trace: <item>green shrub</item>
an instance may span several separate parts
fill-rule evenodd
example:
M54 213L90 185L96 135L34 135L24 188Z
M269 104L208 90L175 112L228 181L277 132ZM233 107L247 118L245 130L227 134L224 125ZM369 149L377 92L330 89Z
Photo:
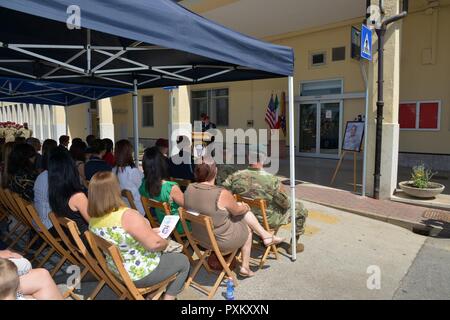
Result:
M432 172L432 170L431 169L427 169L424 164L422 164L417 166L413 167L411 177L412 182L414 187L423 189L428 187L431 179L436 173L437 172Z

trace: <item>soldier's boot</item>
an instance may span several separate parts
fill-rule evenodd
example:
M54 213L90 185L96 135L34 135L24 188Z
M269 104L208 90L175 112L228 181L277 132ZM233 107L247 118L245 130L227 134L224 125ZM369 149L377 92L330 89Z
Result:
M299 253L303 252L304 250L304 246L303 244L298 242L299 240L300 235L297 235L296 238L296 252ZM292 253L292 244L287 248L286 252L291 255Z

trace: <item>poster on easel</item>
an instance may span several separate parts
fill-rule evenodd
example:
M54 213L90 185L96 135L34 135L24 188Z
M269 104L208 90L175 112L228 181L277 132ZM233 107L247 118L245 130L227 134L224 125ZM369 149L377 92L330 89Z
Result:
M362 145L364 134L365 123L361 121L347 121L346 128L344 137L342 151L355 152L359 153L362 149Z

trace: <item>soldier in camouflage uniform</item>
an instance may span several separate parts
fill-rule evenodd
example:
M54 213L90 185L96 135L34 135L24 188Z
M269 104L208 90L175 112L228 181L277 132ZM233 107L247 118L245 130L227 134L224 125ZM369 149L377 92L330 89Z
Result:
M267 208L266 213L268 222L270 227L275 229L290 222L291 218L290 203L290 199L286 192L282 191L280 180L275 176L263 170L263 160L256 160L261 161L250 165L248 169L239 171L228 177L222 185L233 193L246 197L254 199L263 199L267 201ZM298 242L299 238L304 232L305 223L308 212L301 202L296 201L296 226L297 252L303 252L303 245ZM262 222L262 216L260 210L252 210L260 222ZM261 159L265 155L259 154L257 158Z

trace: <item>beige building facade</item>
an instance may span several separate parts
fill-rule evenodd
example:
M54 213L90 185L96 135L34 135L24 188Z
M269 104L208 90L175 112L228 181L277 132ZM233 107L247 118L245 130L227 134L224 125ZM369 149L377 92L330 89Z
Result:
M377 54L371 63L352 58L352 27L360 28L365 16L365 1L347 0L338 5L335 1L323 0L314 1L286 0L275 1L261 0L184 0L181 4L198 13L236 30L264 40L291 47L295 50L294 94L295 98L295 149L298 156L338 159L342 153L342 142L347 122L368 117L367 166L367 182L370 191L373 180L375 133L376 72ZM382 172L383 198L391 195L396 186L396 172L397 162L407 167L422 160L437 170L450 170L450 55L450 0L410 0L410 14L402 21L391 25L386 36L385 87L385 111L384 115ZM149 89L139 91L139 139L144 146L152 145L157 138L168 138L171 123L182 125L197 120L201 112L207 112L220 129L231 128L246 128L266 129L265 114L271 95L280 99L284 92L287 96L288 80L276 79L186 86L175 90ZM27 106L28 110L34 109L32 121L35 132L45 131L46 123L53 123L54 136L64 132L73 137L83 137L91 133L116 140L125 138L133 140L132 94L126 94L94 103L67 107L64 113L59 107L51 107L48 116L45 106ZM26 106L3 103L0 116L3 120L20 118L18 111ZM385 0L385 9L387 16L398 13L401 9L399 0ZM368 93L368 112L366 116L366 93ZM50 135L44 132L38 137L44 138ZM279 138L290 143L281 133ZM374 49L378 39L374 36Z

